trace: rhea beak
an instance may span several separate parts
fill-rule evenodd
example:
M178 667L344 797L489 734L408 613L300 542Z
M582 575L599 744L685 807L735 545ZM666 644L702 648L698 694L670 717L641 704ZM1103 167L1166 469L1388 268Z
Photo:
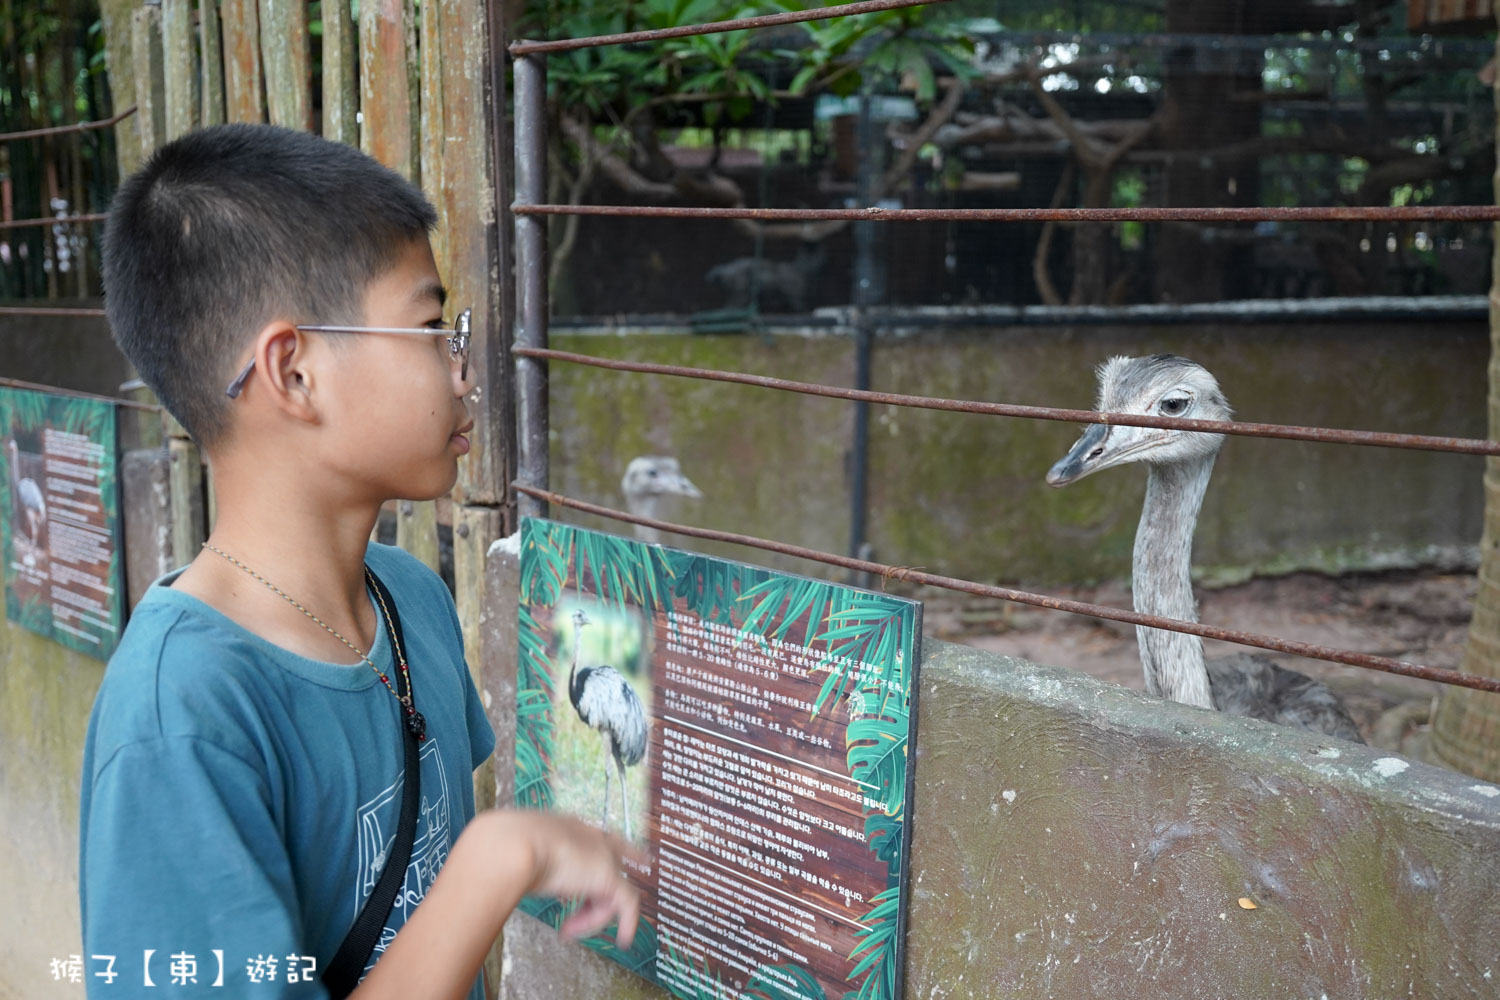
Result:
M665 483L661 484L663 492L676 494L697 499L703 496L700 490L685 476L679 474L674 477L668 478Z
M1046 485L1056 488L1068 485L1106 466L1108 437L1114 428L1103 424L1092 424L1065 456L1053 465L1046 475Z

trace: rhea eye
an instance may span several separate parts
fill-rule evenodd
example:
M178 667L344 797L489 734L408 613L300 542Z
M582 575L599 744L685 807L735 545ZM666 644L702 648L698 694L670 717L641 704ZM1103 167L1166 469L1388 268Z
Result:
M1175 397L1165 399L1160 403L1160 408L1163 413L1169 415L1179 415L1185 411L1189 404L1190 400L1185 397Z

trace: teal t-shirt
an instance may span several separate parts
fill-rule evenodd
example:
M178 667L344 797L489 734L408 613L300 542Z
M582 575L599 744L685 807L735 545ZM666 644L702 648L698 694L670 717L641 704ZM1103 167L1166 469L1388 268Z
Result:
M161 996L325 997L320 978L378 878L396 830L404 778L403 734L397 701L367 664L344 665L305 659L259 638L195 598L171 589L171 574L153 586L139 604L107 669L90 718L82 774L80 880L85 973L89 995L112 1000ZM400 549L371 544L366 561L392 592L401 618L417 709L425 716L427 739L421 746L420 811L407 877L371 961L372 966L433 882L474 808L472 771L492 753L495 738L467 670L454 603L438 576ZM382 627L370 659L395 680L392 650ZM472 1000L483 998L478 978Z

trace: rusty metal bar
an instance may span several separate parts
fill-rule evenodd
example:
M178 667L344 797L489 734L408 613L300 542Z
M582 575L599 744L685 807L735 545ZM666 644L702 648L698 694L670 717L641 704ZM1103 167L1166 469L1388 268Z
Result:
M1091 223L1124 222L1259 222L1459 221L1484 222L1500 221L1500 205L1312 206L1069 208L966 209L888 209L880 207L826 209L654 206L518 203L513 209L517 215L561 215L733 220L746 219L767 222L798 221L850 221L871 220L896 222L957 221Z
M522 40L511 43L509 50L514 57L620 44L655 42L673 38L759 28L948 2L948 0L863 0L854 3L713 22L596 36L550 40Z
M108 119L5 133L0 133L0 143L47 136L89 131L111 127L138 111L136 104L132 106L114 115Z
M546 219L536 216L516 217L516 258L517 308L521 322L512 353L516 358L516 384L518 419L518 478L528 486L544 489L549 485L549 423L548 370L544 359L528 352L546 348L548 341L548 255ZM528 55L514 61L516 205L531 205L546 198L546 61L542 55ZM518 499L519 515L545 516L545 507L528 494Z
M59 307L24 307L0 306L0 315L51 317L92 317L103 318L107 315L104 309Z
M105 220L109 217L107 213L96 213L44 218L0 221L0 230L5 230L36 227L45 227L60 223L85 222L91 223Z
M1066 612L1198 636L1453 685L1500 693L1500 678L1485 677L1380 656L1146 614L1118 608L1063 599L844 556L745 535L681 525L619 511L516 483L514 489L549 503L620 521L693 537L752 547L873 575Z
M78 398L97 400L128 408L152 412L163 412L163 408L158 404L153 404L53 386L4 377L0 377L0 386L41 392Z
M719 381L848 400L967 413L1048 420L1197 431L1245 436L1481 455L1500 456L1500 442L1478 439L1244 422L1193 419L951 399L853 389L743 373L604 358L558 350L518 347L513 352L518 355L623 371Z

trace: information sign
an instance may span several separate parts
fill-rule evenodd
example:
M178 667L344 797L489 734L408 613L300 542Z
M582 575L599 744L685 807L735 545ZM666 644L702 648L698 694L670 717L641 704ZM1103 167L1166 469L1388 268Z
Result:
M8 620L99 659L107 659L117 644L124 618L117 474L117 430L115 406L107 401L0 387L0 461L5 473L0 479L0 537L5 573L5 607Z
M921 606L916 602L531 518L522 525L516 800L520 806L564 810L619 833L643 848L651 861L629 873L643 893L643 913L632 949L621 951L607 934L586 943L680 997L770 1000L891 1000L901 994L912 733ZM523 910L557 927L571 909L568 901L527 898Z

